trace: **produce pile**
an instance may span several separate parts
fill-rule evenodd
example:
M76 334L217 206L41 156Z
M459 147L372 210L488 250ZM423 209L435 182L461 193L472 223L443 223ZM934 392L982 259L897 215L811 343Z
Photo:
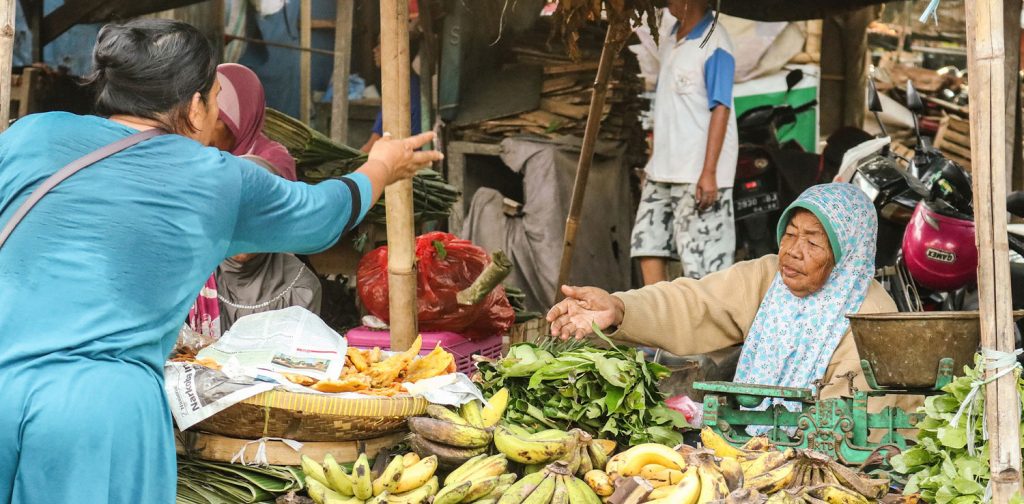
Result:
M970 393L973 383L984 380L983 366L979 364L975 369L966 368L964 376L956 378L942 389L945 394L928 397L920 411L926 417L918 425L917 444L893 458L892 463L895 472L909 476L905 490L906 494L919 493L924 502L965 504L985 502L985 494L990 478L988 443L984 436L983 416L985 399L983 393L975 394L972 417L965 410L954 427L953 420ZM1018 375L1018 390L1024 395L1024 382ZM969 436L974 439L974 448L970 447Z
M224 502L251 503L272 501L276 495L304 489L302 473L298 468L282 466L252 467L179 458L178 463L177 497L176 502L180 504L219 504Z
M292 374L285 374L286 378L295 383L326 393L356 392L362 394L384 396L394 396L402 392L402 383L412 382L456 372L454 356L438 345L430 354L417 358L422 344L422 338L418 335L408 350L395 353L385 358L380 348L366 350L350 347L346 351L346 362L339 380L318 380L304 375Z
M681 442L680 429L688 425L681 414L666 407L664 403L665 395L658 389L658 381L670 374L666 367L645 361L643 353L637 349L613 346L605 349L574 343L556 343L550 340L542 347L529 343L513 345L503 359L480 359L478 379L486 393L508 388L511 398L504 418L506 423L518 426L530 432L551 429L567 430L577 428L593 436L600 435L609 437L625 445L653 442L674 446Z
M439 481L435 473L438 466L436 457L422 459L413 452L393 457L379 476L374 477L367 456L363 452L354 464L350 473L329 454L320 463L307 456L302 456L302 465L309 496L318 504L418 504L425 503L438 492Z
M339 178L356 170L366 161L366 155L359 150L334 142L319 132L284 113L268 108L264 129L267 137L284 145L295 160L299 177L308 183L316 183L333 178ZM460 193L454 186L448 185L440 174L432 170L423 169L413 179L414 217L417 222L447 219L454 204L460 197ZM371 222L385 223L385 205L383 196L368 212L366 219Z

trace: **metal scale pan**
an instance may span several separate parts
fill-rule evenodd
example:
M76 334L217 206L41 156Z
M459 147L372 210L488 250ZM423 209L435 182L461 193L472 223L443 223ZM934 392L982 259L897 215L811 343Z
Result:
M980 343L979 312L901 312L896 313L848 315L853 336L860 355L868 383L877 390L913 391L933 390L944 385L952 374L961 375L964 366L973 366L973 359ZM1015 312L1015 318L1021 317L1024 312Z

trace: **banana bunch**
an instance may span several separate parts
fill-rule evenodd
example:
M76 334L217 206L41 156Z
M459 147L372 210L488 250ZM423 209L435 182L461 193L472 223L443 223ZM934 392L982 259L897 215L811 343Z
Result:
M483 454L472 458L451 472L443 481L444 485L434 498L433 504L483 503L488 504L495 504L503 493L508 490L517 479L515 474L507 472L509 468L509 460L502 454L488 456Z
M423 457L434 456L446 467L459 467L475 457L485 454L493 439L492 428L501 420L508 403L508 391L503 389L490 398L486 406L475 400L462 406L458 412L453 411L444 406L432 404L427 407L426 417L413 417L408 420L408 427L411 432L409 440L414 451Z
M846 467L825 455L814 451L787 449L779 452L766 438L753 438L740 448L735 447L711 429L705 428L701 433L702 444L720 458L720 465L739 465L743 487L769 496L769 502L788 504L807 503L818 504L822 501L832 504L858 504L880 499L888 492L889 480L871 478Z
M524 477L509 487L494 504L600 504L601 500L590 488L586 483L576 477L564 461L558 461Z
M511 460L528 466L527 472L537 472L546 465L567 457L579 456L579 442L582 432L577 430L569 431L550 429L531 434L523 428L513 425L502 425L495 426L493 437L495 447Z
M373 479L368 457L361 453L350 474L328 453L322 464L307 456L302 457L301 467L305 474L308 494L316 504L427 504L439 489L439 481L435 475L438 465L437 457L420 458L415 452L392 458L378 478Z

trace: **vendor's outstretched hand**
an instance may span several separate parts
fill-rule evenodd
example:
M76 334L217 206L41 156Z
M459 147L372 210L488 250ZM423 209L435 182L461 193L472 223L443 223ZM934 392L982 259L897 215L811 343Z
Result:
M612 326L618 326L622 321L624 313L624 307L623 302L603 289L592 287L578 287L562 286L562 291L566 298L554 306L548 313L546 318L551 325L551 335L563 339L573 338L580 339L593 332L592 328L595 323L602 331Z

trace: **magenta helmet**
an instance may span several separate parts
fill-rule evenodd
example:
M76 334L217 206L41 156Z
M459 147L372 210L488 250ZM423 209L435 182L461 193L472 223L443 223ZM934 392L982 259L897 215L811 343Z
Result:
M973 221L941 214L933 209L925 202L919 202L908 225L903 238L902 251L907 270L916 282L929 289L939 291L950 291L963 287L976 280L978 261L978 252L975 240L975 225Z

